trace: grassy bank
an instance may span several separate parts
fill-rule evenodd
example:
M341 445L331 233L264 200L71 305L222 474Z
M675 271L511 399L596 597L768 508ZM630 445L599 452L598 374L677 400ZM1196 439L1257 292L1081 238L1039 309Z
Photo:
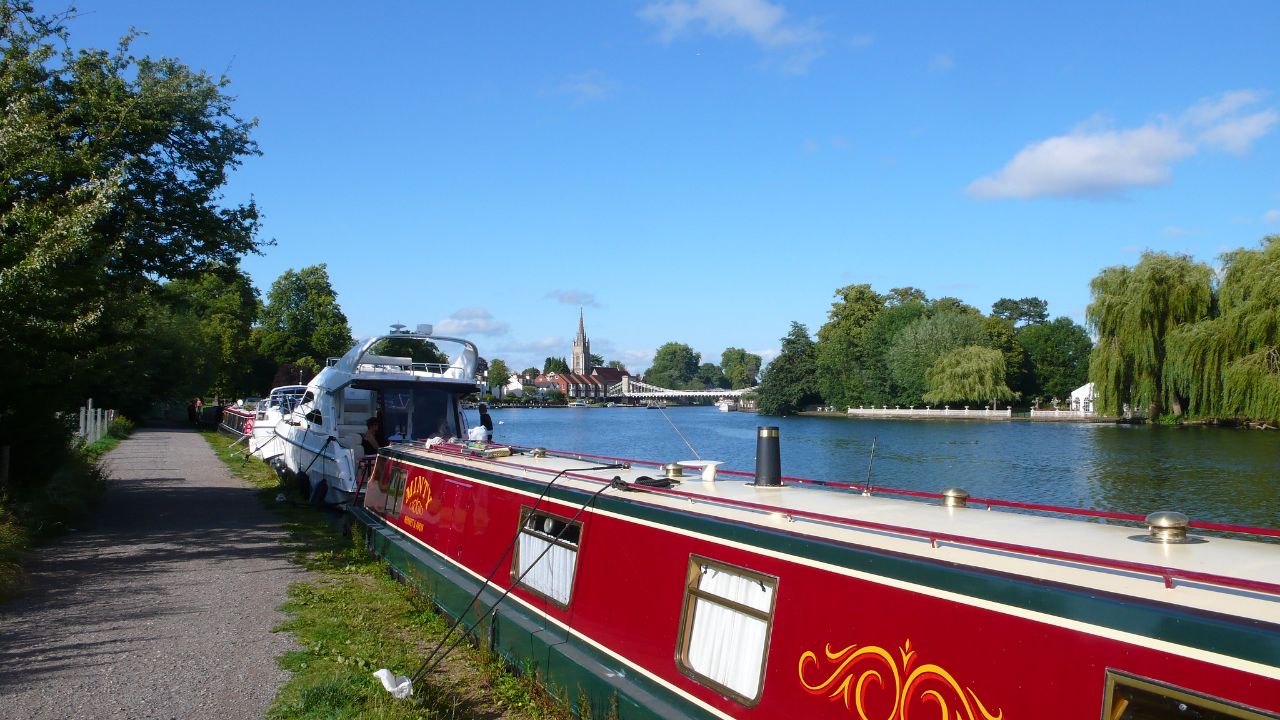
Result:
M264 503L279 515L296 553L296 561L311 572L310 580L293 584L283 609L290 617L278 630L292 633L301 649L285 654L279 662L293 674L268 711L271 718L359 718L522 719L545 720L570 717L564 708L540 692L536 683L510 672L497 657L463 643L428 680L415 685L415 701L395 701L371 675L378 668L388 668L399 674L411 674L446 632L448 625L427 598L392 579L383 563L373 559L343 530L344 516L307 506L289 489L281 487L273 471L256 458L244 460L239 447L228 448L227 436L204 433L211 446L236 476L257 488Z
M104 476L96 463L133 431L133 424L120 417L111 426L107 435L92 445L71 447L60 459L48 478L32 483L21 483L26 489L21 496L7 497L0 496L0 603L20 594L28 587L29 579L22 565L35 547L56 537L85 519L104 488Z

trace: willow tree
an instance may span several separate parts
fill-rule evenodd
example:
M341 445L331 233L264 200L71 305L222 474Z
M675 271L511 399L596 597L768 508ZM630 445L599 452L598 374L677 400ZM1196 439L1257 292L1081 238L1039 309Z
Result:
M1104 269L1091 283L1092 301L1087 310L1087 320L1098 339L1090 358L1090 378L1094 381L1098 408L1104 414L1120 414L1124 405L1153 417L1168 411L1178 416L1184 412L1187 400L1165 382L1166 338L1174 329L1211 317L1214 304L1212 268L1185 255L1146 252L1134 268L1118 266Z
M1223 255L1222 281L1219 288L1217 317L1177 329L1169 335L1165 381L1190 400L1191 413L1218 417L1233 416L1261 420L1280 420L1280 235L1265 238L1258 250L1241 249Z
M923 396L924 402L933 405L950 402L979 404L991 400L1012 400L1018 396L1005 383L1006 366L1003 352L997 349L971 345L952 350L940 356L927 372L928 391Z

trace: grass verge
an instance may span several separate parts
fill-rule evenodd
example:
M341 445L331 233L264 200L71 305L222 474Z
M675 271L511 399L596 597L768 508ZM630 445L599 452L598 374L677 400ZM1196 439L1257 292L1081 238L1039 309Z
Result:
M132 432L134 424L121 416L113 422L105 436L92 445L76 445L68 450L48 477L33 483L20 497L0 498L0 603L24 593L29 585L29 576L22 566L33 548L56 537L83 520L89 513L105 486L105 476L98 464L101 458Z
M290 616L277 630L292 633L301 649L286 653L278 662L292 674L272 704L267 717L282 720L300 718L369 718L390 720L403 718L513 720L548 720L571 717L568 711L545 693L529 673L515 674L495 655L464 644L450 655L428 681L416 684L414 701L397 701L385 692L371 673L384 666L399 674L411 674L449 628L428 598L391 578L385 564L368 556L359 538L344 532L344 516L307 505L280 484L273 470L256 458L245 459L239 447L229 447L226 435L201 433L235 476L258 489L261 500L280 516L295 551L296 562L311 571L311 579L293 584L282 610Z

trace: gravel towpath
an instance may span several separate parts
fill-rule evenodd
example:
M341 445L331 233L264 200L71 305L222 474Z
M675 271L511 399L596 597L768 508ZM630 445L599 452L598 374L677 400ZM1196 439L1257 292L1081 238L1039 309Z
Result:
M294 645L288 635L270 631L285 618L278 610L290 583L303 577L280 542L286 535L248 487L231 476L200 435L183 429L140 429L104 458L112 480L92 521L55 544L36 551L39 559L30 568L35 588L27 595L0 607L0 716L7 718L258 718L287 678L274 659Z

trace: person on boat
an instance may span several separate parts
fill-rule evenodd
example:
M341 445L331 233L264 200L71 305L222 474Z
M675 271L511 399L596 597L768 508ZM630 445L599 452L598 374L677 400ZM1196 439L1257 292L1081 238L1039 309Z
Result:
M481 402L478 407L480 423L485 428L486 442L492 442L493 438L493 422L491 417L488 412L487 404Z
M367 430L361 435L361 441L362 447L366 455L372 455L377 453L380 448L389 444L383 440L379 421L377 417L369 417L366 422Z

